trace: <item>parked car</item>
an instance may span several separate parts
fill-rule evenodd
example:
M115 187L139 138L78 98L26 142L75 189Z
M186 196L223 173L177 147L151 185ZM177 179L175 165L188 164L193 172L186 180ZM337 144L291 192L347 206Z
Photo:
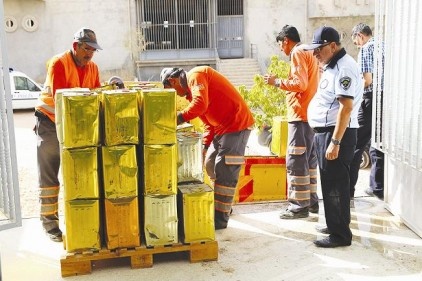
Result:
M266 146L271 147L272 135L271 130L271 126L265 126L260 133L258 137L258 143L263 146ZM369 167L371 165L369 151L369 145L367 145L364 150L362 156L362 160L360 165L360 169L365 169Z
M42 87L36 82L24 73L10 69L9 68L10 83L11 87L12 101L12 109L30 109L35 107L37 103L37 100L42 91Z

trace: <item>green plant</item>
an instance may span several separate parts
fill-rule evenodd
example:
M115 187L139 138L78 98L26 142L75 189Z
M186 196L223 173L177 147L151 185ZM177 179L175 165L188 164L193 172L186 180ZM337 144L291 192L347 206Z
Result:
M250 108L255 118L255 126L261 130L266 126L271 126L272 124L273 117L278 116L286 116L287 108L285 98L287 92L273 86L269 85L264 82L263 76L259 75L255 75L254 80L254 84L249 91L245 86L240 86L239 89L240 93ZM281 60L275 55L271 57L271 62L267 69L267 73L271 73L282 79L287 78L290 66L288 62Z

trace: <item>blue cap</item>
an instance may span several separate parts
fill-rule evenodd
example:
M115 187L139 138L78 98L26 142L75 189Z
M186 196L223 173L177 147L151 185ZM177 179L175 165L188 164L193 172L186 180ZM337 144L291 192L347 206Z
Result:
M314 32L312 43L308 45L303 46L303 49L308 50L313 50L319 47L324 44L334 42L339 43L340 41L340 37L339 33L333 28L324 26L319 28Z

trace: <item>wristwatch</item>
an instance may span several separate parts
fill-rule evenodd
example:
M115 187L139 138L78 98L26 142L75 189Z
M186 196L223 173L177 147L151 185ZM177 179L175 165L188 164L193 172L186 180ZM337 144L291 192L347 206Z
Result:
M334 145L340 145L340 142L342 141L332 138L331 141Z
M281 84L281 79L277 78L276 80L275 78L274 85L275 87L280 88Z

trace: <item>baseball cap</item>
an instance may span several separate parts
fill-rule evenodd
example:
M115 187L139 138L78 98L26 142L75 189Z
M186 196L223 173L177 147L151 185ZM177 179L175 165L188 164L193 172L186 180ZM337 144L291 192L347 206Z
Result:
M103 49L98 45L95 33L91 29L85 28L81 28L81 29L77 31L74 35L74 42L83 42L90 46L90 47L101 50Z
M160 75L160 79L164 86L168 86L169 85L168 78L174 77L178 75L184 69L178 68L163 68Z
M322 26L315 31L313 36L312 43L307 45L303 46L303 49L308 50L313 50L319 47L324 44L332 42L340 43L340 38L339 34L334 28L325 26Z

